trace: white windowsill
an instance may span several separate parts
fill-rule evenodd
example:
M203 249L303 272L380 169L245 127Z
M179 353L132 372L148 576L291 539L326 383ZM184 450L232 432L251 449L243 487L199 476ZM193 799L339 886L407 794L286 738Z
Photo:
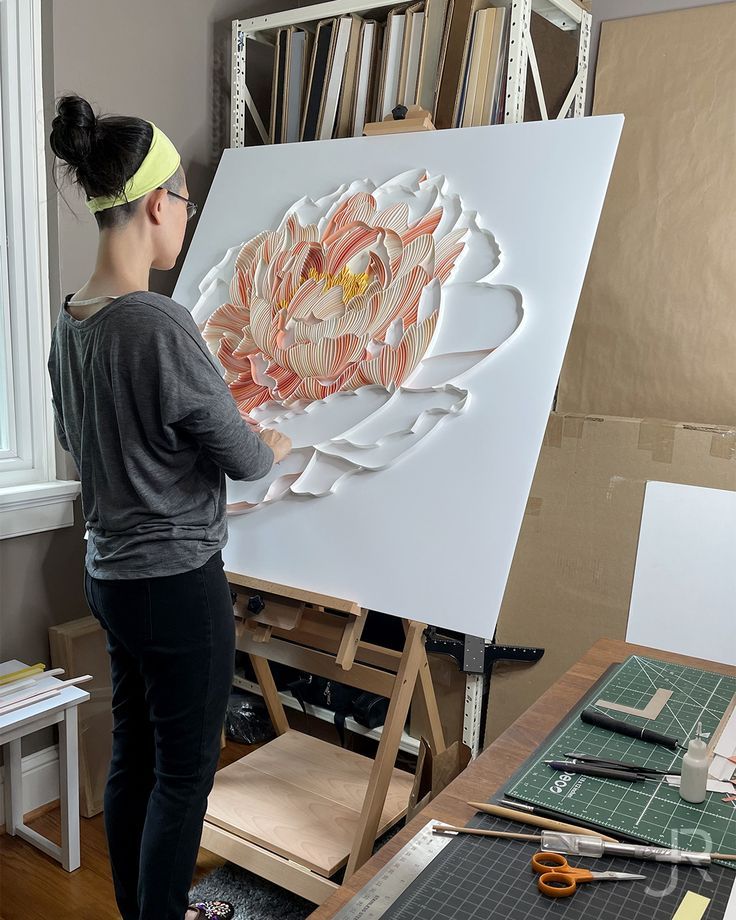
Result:
M80 491L80 482L55 480L50 482L0 488L0 540L71 526L74 522L73 503Z

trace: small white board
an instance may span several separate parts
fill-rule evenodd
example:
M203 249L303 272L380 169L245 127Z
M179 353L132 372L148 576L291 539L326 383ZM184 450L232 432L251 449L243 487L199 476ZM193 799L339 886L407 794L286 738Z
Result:
M734 665L736 659L736 492L661 482L648 482L646 489L626 638L629 642Z

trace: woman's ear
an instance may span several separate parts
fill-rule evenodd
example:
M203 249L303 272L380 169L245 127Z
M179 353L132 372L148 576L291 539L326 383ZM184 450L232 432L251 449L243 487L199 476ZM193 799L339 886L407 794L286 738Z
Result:
M157 225L162 223L164 215L164 209L166 205L167 193L165 189L157 189L149 194L146 203L146 211L150 219Z

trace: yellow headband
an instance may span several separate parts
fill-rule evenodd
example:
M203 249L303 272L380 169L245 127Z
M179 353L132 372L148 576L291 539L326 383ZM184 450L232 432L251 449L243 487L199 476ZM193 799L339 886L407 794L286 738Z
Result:
M119 196L100 196L86 200L87 206L93 214L140 198L157 188L173 176L179 167L181 160L179 153L166 135L151 123L153 134L149 150L140 166L133 176L127 181L123 194Z

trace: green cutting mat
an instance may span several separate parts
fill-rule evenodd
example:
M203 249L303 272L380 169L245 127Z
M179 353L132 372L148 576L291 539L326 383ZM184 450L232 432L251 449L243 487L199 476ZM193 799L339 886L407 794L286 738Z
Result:
M534 760L507 791L508 795L576 819L649 842L695 850L736 853L736 803L723 803L724 793L707 793L705 802L695 806L680 799L678 790L661 782L630 783L562 773L550 769L543 761L549 759L564 760L566 753L574 752L641 764L666 770L679 771L682 751L675 753L664 747L629 738L583 723L579 717L581 710L603 700L643 709L657 688L674 691L658 718L649 720L601 708L610 715L678 738L682 744L694 735L698 721L706 733L714 732L736 692L736 678L634 655L626 660L580 704L539 750Z

